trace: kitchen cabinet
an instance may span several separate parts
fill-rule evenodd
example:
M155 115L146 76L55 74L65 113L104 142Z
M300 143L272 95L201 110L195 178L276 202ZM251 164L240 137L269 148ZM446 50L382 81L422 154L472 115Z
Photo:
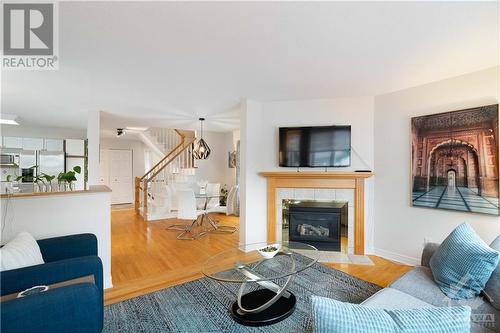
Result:
M22 149L23 147L23 139L18 137L5 137L3 138L4 148L15 148Z
M22 149L25 150L41 150L44 148L43 145L43 139L41 138L22 138Z
M85 145L84 140L76 139L67 139L65 140L66 144L66 148L65 151L67 155L74 156L84 156Z
M62 152L64 149L64 141L61 139L45 139L45 145L44 149L47 151L56 152Z

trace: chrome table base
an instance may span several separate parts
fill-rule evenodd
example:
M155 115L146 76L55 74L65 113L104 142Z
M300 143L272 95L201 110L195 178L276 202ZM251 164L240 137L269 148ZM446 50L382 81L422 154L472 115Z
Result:
M178 230L182 232L177 235L177 239L182 240L194 240L199 238L205 235L209 232L218 233L233 233L238 229L235 227L218 225L216 220L214 220L210 217L209 213L205 213L188 225L179 224L175 224L168 227L167 226L167 230ZM203 227L203 231L196 233L194 230L197 225ZM208 230L204 227L206 219L208 221L208 225L214 230ZM186 235L191 234L191 237ZM197 223L199 219L201 221Z
M286 290L294 279L295 273L288 276L283 286L280 286L273 282L268 280L262 280L266 278L254 271L256 268L266 260L263 260L251 268L248 266L237 262L235 268L252 281L258 284L265 289L257 290L243 295L247 282L243 282L239 289L237 301L233 305L231 309L231 313L234 319L241 324L249 326L261 326L273 324L286 318L294 311L296 300L295 296L290 292ZM292 261L292 266L291 270L295 271L295 261L290 253L281 253L277 255L289 255Z

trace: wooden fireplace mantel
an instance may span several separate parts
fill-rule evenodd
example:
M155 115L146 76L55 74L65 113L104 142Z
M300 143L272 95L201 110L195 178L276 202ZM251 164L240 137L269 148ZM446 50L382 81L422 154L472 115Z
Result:
M365 215L364 184L365 179L373 176L373 172L278 172L261 172L260 175L267 178L267 204L268 226L267 234L268 242L272 242L276 241L276 189L281 188L301 188L354 189L354 208L355 213L354 222L354 254L365 255L364 242L364 219Z

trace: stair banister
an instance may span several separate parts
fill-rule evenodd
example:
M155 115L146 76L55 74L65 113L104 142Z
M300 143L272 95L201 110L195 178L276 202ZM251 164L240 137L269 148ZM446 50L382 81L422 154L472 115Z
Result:
M155 151L159 151L162 155L167 151L169 152L157 163L141 177L135 177L135 195L134 202L136 213L140 214L142 206L142 215L146 222L149 218L148 211L150 210L148 206L148 198L154 199L158 196L155 193L162 197L161 193L162 185L160 182L167 183L173 182L175 178L173 165L173 161L177 160L179 170L180 169L193 166L193 160L190 152L195 139L194 133L190 131L159 129L151 129L150 136L143 134L143 141ZM174 146L178 138L180 138L180 143ZM162 203L161 199L157 203ZM158 142L155 146L154 141ZM158 147L162 148L161 152Z

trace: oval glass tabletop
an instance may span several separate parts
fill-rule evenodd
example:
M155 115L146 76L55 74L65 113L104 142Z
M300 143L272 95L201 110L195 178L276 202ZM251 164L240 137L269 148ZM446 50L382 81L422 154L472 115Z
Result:
M277 242L273 243L261 243L245 245L221 252L211 257L204 263L202 271L206 276L219 281L242 283L248 282L267 281L283 278L299 272L313 265L319 259L319 252L315 247L307 244L296 242ZM265 256L270 256L273 252L277 253L271 258L265 258ZM271 246L266 252L265 248ZM278 251L271 251L274 249Z

